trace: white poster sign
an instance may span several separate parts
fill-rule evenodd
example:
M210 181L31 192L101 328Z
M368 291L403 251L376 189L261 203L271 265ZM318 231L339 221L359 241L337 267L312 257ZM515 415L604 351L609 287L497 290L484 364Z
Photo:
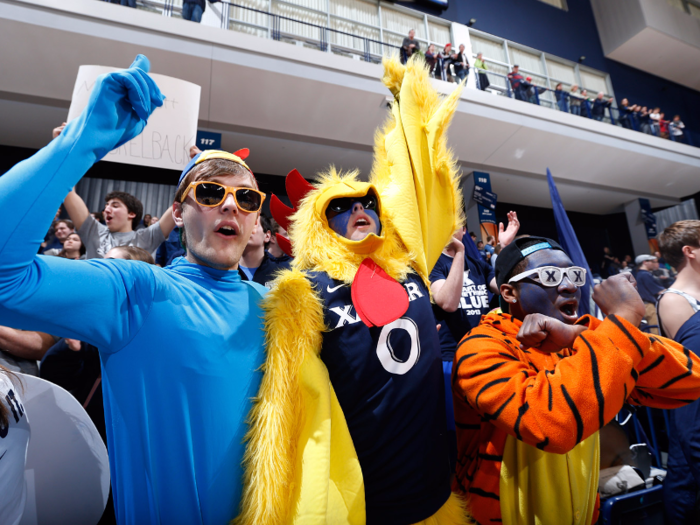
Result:
M177 170L181 171L189 161L189 148L195 144L201 91L201 87L189 82L158 74L150 74L166 98L162 107L155 110L149 119L147 125L141 134L132 140L107 154L102 160L121 163ZM83 65L79 69L74 89L68 117L69 122L80 115L86 105L97 78L103 74L119 70L112 67Z

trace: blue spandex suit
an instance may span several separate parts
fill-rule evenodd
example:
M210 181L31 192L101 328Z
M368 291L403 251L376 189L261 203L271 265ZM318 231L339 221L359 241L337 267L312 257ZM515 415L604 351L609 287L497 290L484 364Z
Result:
M237 514L241 488L241 462L246 418L261 378L258 370L263 360L263 338L260 302L265 289L257 284L242 282L237 271L221 271L187 262L182 257L166 270L135 261L111 260L76 261L35 255L60 202L92 164L114 148L137 136L150 114L164 99L147 73L150 64L140 55L130 69L99 78L86 110L50 144L0 178L0 320L2 324L81 340L99 347L103 373L103 390L113 492L117 519L120 524L225 524Z

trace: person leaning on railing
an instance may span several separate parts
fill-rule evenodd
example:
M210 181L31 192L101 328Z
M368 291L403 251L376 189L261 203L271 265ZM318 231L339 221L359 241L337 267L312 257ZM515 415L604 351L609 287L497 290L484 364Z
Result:
M605 109L611 107L613 101L612 97L606 100L604 98L604 92L599 92L596 98L593 103L591 110L592 118L598 121L602 121L605 113Z
M436 76L439 73L441 76L442 80L453 82L449 66L452 62L452 43L447 43L444 47L442 51L438 55L438 64L436 72Z
M569 93L563 90L563 84L559 82L556 86L554 93L557 103L557 105L562 112L569 112L568 105Z
M623 98L621 102L618 109L618 120L621 126L628 129L632 129L632 124L630 120L630 116L634 110L634 106L630 106L627 98Z
M435 71L438 58L438 55L435 48L435 44L430 44L425 54L425 60L429 67L431 76L434 76Z
M488 69L486 64L483 59L483 53L478 53L474 63L475 70L477 71L478 88L482 90L486 90L490 84L487 74L484 72Z
M669 130L673 139L677 142L688 143L684 133L685 125L681 120L679 115L675 115L673 119L669 124Z
M408 36L404 38L402 43L401 58L401 62L405 64L410 57L415 53L420 52L420 43L414 39L415 35L415 30L411 29L408 34Z
M580 116L581 114L581 107L582 101L579 94L577 85L572 85L569 95L569 103L571 115L572 114Z
M455 74L458 78L460 83L468 76L470 67L465 50L465 44L460 44L459 51L452 55L452 62L453 60Z

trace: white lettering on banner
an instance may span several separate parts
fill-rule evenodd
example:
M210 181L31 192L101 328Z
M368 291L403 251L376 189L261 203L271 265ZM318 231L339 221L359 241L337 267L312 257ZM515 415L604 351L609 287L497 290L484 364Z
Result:
M418 334L418 328L414 321L408 318L400 318L383 327L379 337L377 348L377 355L384 369L393 374L398 375L404 375L415 365L420 356L420 344ZM390 333L396 329L401 329L406 331L410 338L411 342L409 355L406 361L399 360L396 356L390 342Z
M409 295L409 303L418 298L422 298L423 294L421 293L417 284L415 283L408 283L404 285Z
M330 311L334 313L339 316L338 322L334 329L340 328L346 324L353 324L361 321L360 317L353 317L352 312L351 314L352 305L347 305L342 307L336 307L330 308Z
M162 107L156 109L149 119L147 125L140 135L106 155L102 160L106 161L178 170L182 170L189 161L189 148L195 144L196 138L201 90L200 86L186 81L158 74L149 74L153 79L166 97ZM116 68L100 66L80 66L74 90L68 117L69 122L78 116L86 106L97 79L100 75L120 70Z
M480 315L487 312L489 305L487 285L483 284L477 285L469 276L470 270L464 271L462 297L460 298L459 309L467 310L466 315Z

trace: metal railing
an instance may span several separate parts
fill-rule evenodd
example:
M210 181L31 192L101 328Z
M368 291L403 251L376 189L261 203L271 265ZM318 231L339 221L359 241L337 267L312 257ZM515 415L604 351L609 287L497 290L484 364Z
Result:
M273 40L294 42L299 45L310 46L324 52L346 55L372 63L380 63L383 56L390 54L401 54L401 47L374 39L321 25L227 1L223 1L212 5L221 7L218 13L221 28L230 29L238 25L265 33ZM660 126L651 124L647 125L647 121L635 114L621 115L620 111L615 105L604 105L602 115L594 116L594 106L589 99L575 96L566 91L564 104L556 96L557 90L532 83L522 82L518 89L514 89L507 75L488 70L484 70L471 66L468 74L476 74L476 89L482 89L480 74L501 79L499 84L490 84L486 89L499 95L601 121L661 137ZM175 4L173 0L137 0L137 6L142 9L161 13L165 16L181 16L182 8ZM431 73L436 78L447 81L452 78L457 79L453 66L448 60L446 66L440 57L436 57ZM264 24L247 21L232 15L233 10L238 10L265 17L268 22ZM692 132L686 128L683 130L682 141L693 146ZM351 41L351 46L338 44L339 36ZM571 97L580 100L580 105L570 106ZM668 139L678 141L669 127ZM306 28L306 31L289 30L295 26ZM279 0L283 4L298 7L283 0ZM572 107L580 107L579 111L574 111ZM606 95L606 99L612 98Z
M500 95L561 111L578 115L587 118L601 121L636 131L660 137L694 146L692 133L686 128L680 130L684 133L678 137L674 135L674 126L673 121L662 121L658 123L648 118L641 118L637 112L622 112L613 104L604 104L602 113L596 118L594 111L595 104L593 100L573 95L565 91L565 95L557 97L557 91L546 87L524 82L519 85L518 89L513 88L508 76L473 67L469 69L475 71L477 89L482 89L481 80L479 73L504 79L505 88L499 85L489 85L486 89L495 92ZM571 97L577 99L580 103L580 111L574 112L570 103ZM662 125L668 128L667 137L661 134ZM545 93L550 93L551 99L545 99L540 96ZM610 96L604 96L604 100L610 100ZM446 68L442 68L442 77Z

